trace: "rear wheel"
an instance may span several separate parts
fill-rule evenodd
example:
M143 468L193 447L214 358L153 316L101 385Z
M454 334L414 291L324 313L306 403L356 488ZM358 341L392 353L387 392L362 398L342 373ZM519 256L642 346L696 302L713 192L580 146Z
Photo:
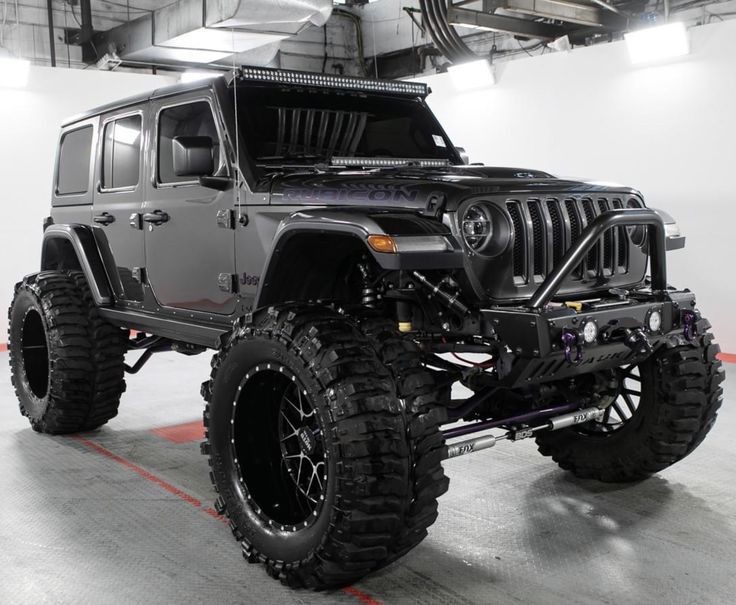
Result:
M234 331L214 360L211 379L204 384L206 438L202 451L209 456L212 480L219 495L215 507L226 516L248 562L262 563L270 575L291 586L326 588L349 584L391 560L391 548L409 501L409 457L404 419L391 376L380 363L368 342L348 320L323 307L285 306L262 311Z
M705 331L711 326L706 320L702 319L697 322L699 335L692 344L661 349L640 365L618 369L618 394L600 421L554 432L540 434L537 438L540 453L551 457L563 468L580 477L610 482L637 481L664 469L685 457L699 445L714 424L722 399L723 367L716 357L720 349L713 341L713 335Z
M124 367L127 333L109 324L100 317L91 296L84 275L76 272L45 271L27 278L16 286L14 298L9 311L9 343L11 378L22 414L27 416L34 430L54 434L91 430L105 423L117 414L120 397L125 390Z

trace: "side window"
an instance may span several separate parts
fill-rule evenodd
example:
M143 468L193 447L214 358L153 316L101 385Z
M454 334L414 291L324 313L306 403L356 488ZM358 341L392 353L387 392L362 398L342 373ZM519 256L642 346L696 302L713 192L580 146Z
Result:
M141 140L142 119L140 115L129 116L107 123L104 130L103 137L102 166L102 189L132 188L138 185L139 179Z
M90 125L64 134L61 140L57 180L57 195L77 195L86 193L88 189L90 169L90 158L93 133L93 127Z
M158 164L158 183L174 183L192 181L191 177L175 175L173 167L173 138L180 136L207 136L212 140L214 148L215 164L217 166L219 155L219 139L213 115L209 103L202 101L189 104L163 109L159 115L158 146L157 150Z

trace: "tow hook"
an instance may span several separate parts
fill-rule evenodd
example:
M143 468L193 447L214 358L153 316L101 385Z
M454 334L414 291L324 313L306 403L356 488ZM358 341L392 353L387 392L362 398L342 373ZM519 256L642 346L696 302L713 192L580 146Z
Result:
M685 339L690 342L698 335L696 321L696 315L694 311L686 310L682 312L681 320L683 328L683 334Z
M624 342L631 350L640 355L645 356L649 356L653 350L652 346L647 336L642 329L628 330L625 330L625 337Z
M561 337L564 353L564 357L565 361L575 366L579 365L583 359L582 335L578 331L565 328L563 331ZM576 350L574 360L572 356L572 350L574 346Z

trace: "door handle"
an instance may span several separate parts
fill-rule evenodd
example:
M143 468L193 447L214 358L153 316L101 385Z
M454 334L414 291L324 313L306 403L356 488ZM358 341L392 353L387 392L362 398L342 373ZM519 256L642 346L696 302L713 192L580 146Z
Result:
M93 221L98 224L105 225L109 225L115 221L115 217L107 212L104 212L100 214L93 217Z
M169 221L169 215L165 212L161 210L155 210L152 212L143 214L143 221L155 225L159 225L165 222Z

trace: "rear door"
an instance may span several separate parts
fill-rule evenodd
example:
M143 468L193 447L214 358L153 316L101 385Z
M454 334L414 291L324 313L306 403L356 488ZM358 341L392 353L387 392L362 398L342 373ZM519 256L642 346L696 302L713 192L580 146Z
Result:
M235 306L234 282L235 264L234 231L230 220L222 220L234 209L234 194L232 190L224 192L202 187L195 178L175 176L173 166L173 139L178 136L206 136L213 139L216 173L222 174L226 169L222 130L214 98L206 91L197 91L187 95L153 101L150 107L155 118L151 153L153 174L148 183L143 211L147 279L159 304L169 307L220 314L231 314Z
M142 204L145 178L143 159L144 140L147 123L146 107L133 110L129 108L102 116L98 147L93 212L92 218L96 238L100 247L117 269L117 274L110 277L114 280L117 275L118 282L112 284L118 299L136 304L143 301L143 290L140 278L140 271L144 264L144 238L138 219Z

